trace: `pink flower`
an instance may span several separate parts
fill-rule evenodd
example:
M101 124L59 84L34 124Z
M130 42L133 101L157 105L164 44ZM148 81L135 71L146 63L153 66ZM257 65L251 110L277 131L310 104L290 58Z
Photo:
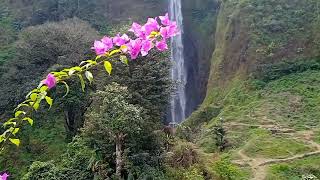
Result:
M156 46L159 51L163 51L168 50L168 46L165 40L164 39L160 41L158 41L156 42Z
M6 172L1 175L0 176L0 180L7 180L8 176L9 178L9 173L8 175Z
M105 45L105 44L100 41L95 40L97 41L94 42L94 46L90 49L96 50L95 51L97 55L101 55L106 53L107 49Z
M122 46L123 45L130 40L128 36L125 34L123 34L120 38L120 36L118 33L117 36L116 36L112 39L114 44L117 46Z
M131 29L129 29L130 32L134 32L135 34L140 32L142 27L141 25L135 22L133 22Z
M45 80L42 81L42 83L48 87L50 89L56 86L57 81L54 75L50 74L48 74Z
M107 51L113 48L113 43L112 38L106 36L102 38L101 41L105 46L105 50Z
M130 28L129 31L134 33L137 37L142 39L146 39L147 36L145 34L143 30L141 25L135 22L132 24L131 30Z
M166 40L178 34L178 30L177 23L170 20L168 12L164 16L160 16L155 18L148 18L147 22L143 26L135 22L134 21L129 31L133 32L136 37L135 41L131 39L125 33L121 36L118 34L112 38L104 36L100 41L95 41L92 49L94 49L97 55L102 55L112 49L116 46L122 53L127 53L131 55L131 59L135 59L139 56L140 52L142 56L148 55L149 51L155 46L159 51L163 51L168 49L168 44L167 46ZM157 18L159 18L161 22L161 26L159 23ZM158 37L161 36L163 40L159 40ZM154 41L158 38L158 41L154 44Z
M131 40L127 45L129 53L130 53L131 59L136 59L138 56L141 50L142 43L141 39L137 39L135 40Z
M179 33L178 30L177 26L175 22L173 22L170 26L162 27L161 26L160 32L161 36L166 39L170 38L178 34Z
M8 175L6 172L1 175L0 176L0 180L7 180L8 176L9 178L9 173Z
M159 25L156 19L154 18L148 18L148 20L146 24L142 27L143 30L147 36L151 34L151 32L155 31L159 31L160 26Z
M143 57L144 56L148 55L149 51L153 48L153 43L152 42L148 40L144 40L142 43L141 53Z
M172 23L169 18L169 14L167 13L166 12L165 16L159 16L159 20L160 19L162 24L166 26L172 25L170 24Z

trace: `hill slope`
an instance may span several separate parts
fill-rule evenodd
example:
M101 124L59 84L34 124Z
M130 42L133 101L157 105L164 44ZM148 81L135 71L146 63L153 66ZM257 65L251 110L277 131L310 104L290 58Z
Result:
M320 157L319 152L320 86L320 75L319 62L320 48L319 41L320 33L318 29L320 22L320 2L312 0L293 1L289 0L223 0L221 4L217 21L217 27L215 37L215 49L212 56L210 75L208 82L207 95L203 103L183 125L189 127L193 134L188 138L207 153L218 152L216 138L213 132L218 122L222 119L229 147L224 152L231 155L232 162L240 167L250 168L251 179L300 179L304 175L312 175L320 177L319 168L315 160Z

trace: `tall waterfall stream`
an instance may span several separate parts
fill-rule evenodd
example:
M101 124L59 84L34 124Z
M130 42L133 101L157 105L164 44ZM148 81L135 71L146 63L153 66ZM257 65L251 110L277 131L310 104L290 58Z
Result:
M174 81L178 82L177 88L171 101L171 105L169 119L172 124L180 123L181 121L185 120L186 116L186 91L185 89L187 81L187 74L186 65L184 61L184 51L182 35L183 35L183 19L181 5L181 0L169 0L169 13L172 20L176 21L181 33L177 36L172 39L171 44L171 59L173 63L173 66L171 70L171 76Z

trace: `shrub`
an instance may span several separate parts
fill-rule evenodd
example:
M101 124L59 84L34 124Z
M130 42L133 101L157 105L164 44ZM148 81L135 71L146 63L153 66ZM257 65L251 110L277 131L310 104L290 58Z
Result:
M233 165L228 157L225 156L220 159L213 164L213 170L218 177L223 180L236 180L245 179L244 176L245 176L244 174L237 166Z
M205 178L204 174L200 168L195 165L188 168L167 168L166 171L166 175L169 180L204 180Z
M172 148L172 152L170 152L168 157L167 160L168 164L172 167L182 167L186 168L190 167L195 164L199 162L199 156L195 146L191 143L185 142L177 142L177 144Z
M58 169L53 163L52 161L46 162L42 162L36 161L31 165L27 174L23 176L22 180L36 180L40 179L53 180L57 180L59 176Z

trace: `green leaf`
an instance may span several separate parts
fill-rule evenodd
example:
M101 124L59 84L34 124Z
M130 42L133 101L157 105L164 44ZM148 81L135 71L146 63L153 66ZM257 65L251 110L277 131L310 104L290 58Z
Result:
M48 104L50 107L51 108L53 103L53 99L51 97L47 96L46 95L45 99Z
M16 135L20 129L21 128L14 128L14 130L12 132L13 135Z
M121 62L127 65L128 65L128 61L129 62L127 57L123 55L121 55L120 58Z
M86 71L85 74L86 78L88 79L91 84L93 80L93 76L91 72L90 71Z
M103 56L101 55L99 55L94 59L97 60Z
M104 61L104 65L105 69L109 75L111 75L112 69L112 64L108 61Z
M78 74L79 79L80 79L81 86L83 93L85 90L85 83L83 78L81 74Z
M21 114L26 114L26 112L22 111L19 111L15 112L15 118L19 117Z
M26 117L22 119L25 121L29 121L28 122L32 127L33 123L33 119L29 118L30 117Z
M121 52L121 50L119 49L117 49L112 51L107 55L111 56L117 53Z
M20 140L19 139L15 139L9 138L10 141L17 146L21 145L20 144Z
M68 77L68 74L65 72L54 72L50 73L52 74L56 77Z
M75 67L70 68L77 71L81 71L83 69L79 66L75 66Z
M45 92L49 89L48 88L47 86L43 86L40 88L40 92Z
M88 69L88 68L97 64L97 62L92 60L88 60L86 61L82 61L80 64L80 66L83 65L82 69Z
M13 124L15 127L17 123L15 122L13 122L9 120L10 121L5 122L3 125L5 128L8 124L9 125ZM11 119L13 119L12 117Z
M64 81L62 81L60 82L64 84L66 88L66 92L64 96L63 97L63 98L67 96L69 94L70 90L69 85Z
M26 96L26 100L32 93L38 93L39 91L39 89L33 89L33 90L29 92Z
M4 135L0 135L0 143L4 141L5 139Z
M35 111L36 109L36 112L39 108L40 104L39 102L33 102L35 103L29 103L32 104L32 105Z
M32 101L36 101L38 96L38 94L34 93L33 92L30 96L30 98Z
M61 71L63 72L69 72L70 70L70 68L66 68Z
M98 63L96 61L90 60L85 60L87 61L82 61L80 64L80 66L84 64L88 63L92 65L96 65Z

